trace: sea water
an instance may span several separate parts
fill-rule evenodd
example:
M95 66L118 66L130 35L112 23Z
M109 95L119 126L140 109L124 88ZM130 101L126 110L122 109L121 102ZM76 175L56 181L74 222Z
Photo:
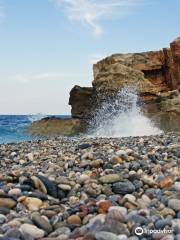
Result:
M30 126L33 121L39 120L45 117L47 117L47 115L39 114L35 114L37 115L0 115L0 143L11 143L16 142L27 141L35 139L37 139L37 137L33 137L32 135L28 134L27 130L28 126ZM66 118L69 116L60 115L62 116L55 116L57 117Z
M140 105L138 103L138 94L135 88L128 87L124 88L111 98L108 98L104 100L98 110L94 114L90 122L89 133L90 136L99 137L119 137L136 136L153 135L162 133L162 131L155 126L155 124L142 113Z

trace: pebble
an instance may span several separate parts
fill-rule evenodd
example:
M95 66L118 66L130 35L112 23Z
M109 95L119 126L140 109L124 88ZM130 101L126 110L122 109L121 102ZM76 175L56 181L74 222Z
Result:
M117 235L114 234L110 232L100 231L102 232L97 232L95 235L96 240L120 240Z
M45 236L45 232L42 230L33 225L29 224L25 224L27 223L23 224L22 224L20 228L20 230L22 233L26 233L30 235L35 239L43 238Z
M175 182L174 184L174 188L175 190L180 192L180 182Z
M69 224L76 225L81 225L81 218L77 215L70 215L72 216L68 217L67 221Z
M149 229L173 229L172 233L164 235L154 234L150 236L142 235L141 240L151 239L158 240L178 239L180 232L180 187L179 156L178 149L179 135L174 133L168 133L154 136L119 138L63 138L59 137L34 141L0 145L0 239L7 240L32 240L36 239L47 240L93 240L97 239L134 240L140 239L135 234L134 229L139 226Z
M119 174L110 174L103 176L99 178L99 180L100 182L105 184L106 183L112 183L120 181L122 178L123 177Z
M42 200L38 199L39 198L27 197L23 196L19 198L18 201L24 205L31 211L36 211L40 209L40 208L43 204Z
M44 217L40 216L40 214L38 213L33 213L31 217L33 222L34 222L37 227L44 230L44 231L48 233L52 232L52 230L53 230L51 225L50 224Z
M163 178L159 183L160 188L168 188L172 186L173 182L173 181L172 177L168 176L168 177Z
M168 203L168 207L171 208L176 211L180 211L180 200L176 199L170 199Z
M17 197L21 195L21 189L17 188L16 188L9 190L8 195L12 197L13 196L17 196Z
M11 209L15 207L16 205L16 201L10 198L1 198L0 196L0 207L3 207Z
M125 182L120 182L114 183L112 189L114 193L119 194L124 194L131 193L135 191L135 186L129 181L123 181Z

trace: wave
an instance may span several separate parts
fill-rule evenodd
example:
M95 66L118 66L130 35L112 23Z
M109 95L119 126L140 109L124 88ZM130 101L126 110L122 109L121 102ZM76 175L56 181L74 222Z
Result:
M135 89L130 87L126 87L117 93L113 98L107 99L102 103L100 108L96 111L90 122L89 135L95 137L119 137L136 136L153 135L162 133L162 131L156 127L152 121L145 116L144 116L138 103L138 95Z
M43 118L47 117L49 115L41 114L43 113L39 113L37 114L33 114L27 115L28 120L32 123L32 122L40 120Z

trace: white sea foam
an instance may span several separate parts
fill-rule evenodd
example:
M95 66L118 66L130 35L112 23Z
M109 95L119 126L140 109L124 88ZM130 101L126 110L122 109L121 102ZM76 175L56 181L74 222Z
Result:
M137 102L138 100L138 96L136 90L132 88L125 88L120 91L117 94L113 99L106 99L102 104L100 108L96 112L92 118L90 124L89 132L90 136L101 137L117 137L136 136L153 135L162 133L162 131L155 126L152 121L142 114L140 107Z
M27 117L30 122L32 122L40 120L43 118L47 117L47 115L40 113L36 114L28 115Z

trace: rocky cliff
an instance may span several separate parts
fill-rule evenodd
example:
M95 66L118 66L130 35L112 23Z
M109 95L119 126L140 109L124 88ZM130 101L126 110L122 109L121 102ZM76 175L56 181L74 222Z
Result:
M176 96L172 97L176 103L174 108L180 108L179 96L180 82L180 38L176 38L170 45L170 48L165 48L161 50L138 53L118 54L114 54L96 63L93 67L94 79L92 83L92 88L88 88L76 86L71 90L69 104L71 105L72 109L71 113L73 118L88 119L91 117L91 113L95 111L102 99L106 98L114 94L124 87L127 86L131 86L135 87L139 93L139 98L150 105L146 108L150 111L145 111L147 115L155 119L153 113L157 113L157 109L163 112L163 117L165 112L169 115L172 113L177 115L179 120L179 112L173 110L173 113L168 99L169 104L165 104L164 100L160 105L160 103L163 98L159 97L163 94L173 90L177 90ZM156 111L151 109L153 105ZM157 106L155 100L159 101ZM168 96L172 96L169 92Z
M180 38L177 38L171 43L169 48L165 48L159 51L153 51L138 53L118 54L114 54L94 64L93 69L94 79L92 83L92 87L86 87L74 86L70 93L69 103L72 107L71 111L72 119L65 120L61 119L44 119L33 123L29 130L30 133L44 135L51 135L58 134L69 135L76 134L85 130L89 121L92 117L94 113L100 107L102 102L111 100L116 93L124 87L127 86L135 86L139 94L139 103L142 103L142 109L143 113L155 122L161 129L169 131L180 131L180 58Z

